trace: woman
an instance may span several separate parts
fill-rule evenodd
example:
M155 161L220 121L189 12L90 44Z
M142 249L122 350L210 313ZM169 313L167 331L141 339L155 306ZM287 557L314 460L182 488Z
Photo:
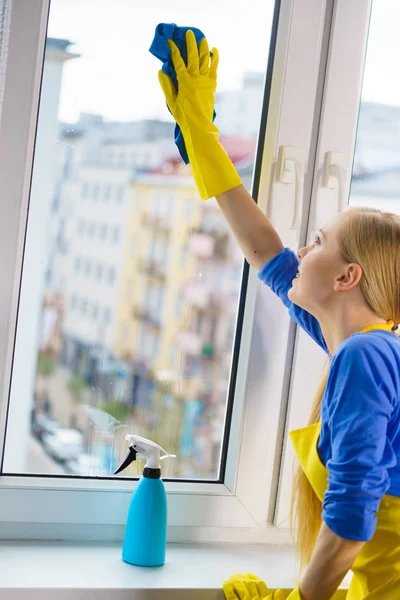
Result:
M290 600L329 600L350 568L353 576L347 596L347 600L392 600L400 598L400 409L400 340L393 332L400 320L400 217L370 209L351 209L339 215L320 231L314 242L296 255L283 245L276 231L243 187L237 173L218 140L218 130L212 122L218 55L214 48L211 55L205 39L198 47L191 31L186 38L188 53L187 68L174 42L168 41L180 91L161 70L159 77L169 108L181 129L197 186L203 199L215 196L250 265L258 269L260 278L279 296L293 318L329 354L329 370L316 400L309 426L290 433L301 467L294 486L298 531L298 547L303 564L307 564L298 587L289 595ZM255 576L237 575L223 585L226 598L250 600L283 597L280 591L272 592Z

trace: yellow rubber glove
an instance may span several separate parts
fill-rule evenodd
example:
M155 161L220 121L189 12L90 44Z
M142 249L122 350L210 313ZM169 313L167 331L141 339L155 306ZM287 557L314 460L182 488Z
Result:
M186 34L188 61L186 66L178 48L172 40L168 40L173 64L177 75L178 87L177 91L170 77L159 70L159 81L164 92L168 107L181 129L196 185L203 200L207 199L234 188L241 184L241 180L234 166L219 141L219 130L212 121L217 80L217 69L219 57L217 50L213 47L211 61L209 48L207 40L203 37L198 48L193 31L188 30Z
M300 593L300 588L298 585L289 595L286 600L302 600L302 597Z
M226 600L284 600L284 595L282 590L273 591L268 588L264 581L263 581L251 573L245 574L238 573L230 578L230 579L224 582L223 589Z

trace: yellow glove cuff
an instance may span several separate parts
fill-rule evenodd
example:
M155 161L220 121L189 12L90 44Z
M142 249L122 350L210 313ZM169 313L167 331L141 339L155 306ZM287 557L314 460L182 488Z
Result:
M287 598L287 600L302 600L302 597L300 593L300 588L298 585L289 595Z

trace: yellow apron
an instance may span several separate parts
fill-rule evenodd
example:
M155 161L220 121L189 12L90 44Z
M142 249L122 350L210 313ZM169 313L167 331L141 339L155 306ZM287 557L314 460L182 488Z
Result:
M400 600L400 498L386 494L382 499L377 515L377 527L373 538L365 544L351 568L353 574L345 600ZM329 473L320 460L317 449L321 424L319 422L313 425L290 432L290 437L300 464L304 472L318 497L322 503L328 483L327 480ZM390 325L374 325L361 331L366 332L375 329L390 329Z

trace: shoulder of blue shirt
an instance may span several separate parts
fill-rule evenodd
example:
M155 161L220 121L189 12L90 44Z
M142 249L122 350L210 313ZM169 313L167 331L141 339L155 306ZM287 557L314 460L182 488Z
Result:
M340 392L347 388L354 388L354 393L363 391L371 394L375 392L375 396L383 394L389 401L392 408L398 407L400 382L399 374L400 368L400 339L390 331L380 330L375 330L365 333L358 332L352 335L341 344L332 358L327 386L327 392L332 385Z

